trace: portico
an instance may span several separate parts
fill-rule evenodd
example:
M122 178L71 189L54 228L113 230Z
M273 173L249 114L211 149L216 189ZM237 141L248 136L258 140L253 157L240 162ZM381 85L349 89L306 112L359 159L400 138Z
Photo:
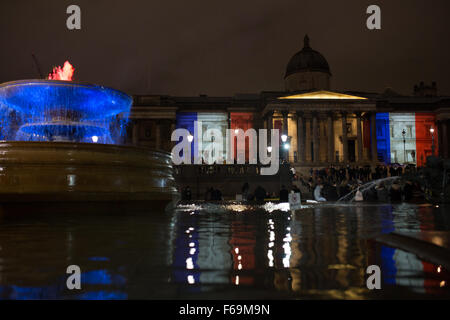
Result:
M377 161L376 137L372 137L370 133L375 132L375 128L371 128L375 123L376 102L363 97L348 95L336 92L326 91L314 91L306 93L292 94L274 99L265 106L263 113L267 122L266 128L280 129L288 135L288 142L290 146L286 160L298 166L303 166L307 167L345 164L354 163L358 165L371 164Z

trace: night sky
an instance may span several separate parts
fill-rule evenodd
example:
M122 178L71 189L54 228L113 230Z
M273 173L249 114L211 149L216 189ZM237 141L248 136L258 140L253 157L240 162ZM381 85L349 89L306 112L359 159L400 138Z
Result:
M0 82L39 77L30 54L35 53L46 75L54 65L62 65L67 58L76 67L75 80L111 86L131 94L210 95L233 95L237 93L258 93L262 91L284 90L283 78L286 66L291 56L302 48L305 32L310 36L311 47L324 55L332 69L332 89L379 92L389 87L402 94L411 94L415 83L436 81L440 95L450 95L450 0L369 1L271 0L191 0L187 1L175 0L154 1L146 0L0 0ZM71 4L80 5L82 12L82 31L69 31L66 27L66 7ZM382 30L373 31L366 29L366 8L371 4L380 5L382 13Z

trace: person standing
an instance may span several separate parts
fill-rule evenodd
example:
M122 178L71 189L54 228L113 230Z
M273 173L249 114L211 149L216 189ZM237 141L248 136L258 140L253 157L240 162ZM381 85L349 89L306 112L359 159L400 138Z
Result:
M266 198L266 190L262 187L261 186L257 186L254 193L256 201L259 203L263 203L265 198Z
M361 192L359 187L358 187L355 195L354 200L358 202L362 202L364 200L362 192Z
M289 202L289 193L287 189L286 189L284 185L282 185L281 189L279 194L280 202Z
M244 200L248 200L249 185L246 181L246 184L245 182L242 188L242 199Z

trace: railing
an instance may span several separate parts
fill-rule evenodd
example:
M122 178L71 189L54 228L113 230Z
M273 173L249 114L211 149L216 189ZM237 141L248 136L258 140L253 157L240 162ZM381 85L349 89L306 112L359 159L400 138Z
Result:
M174 166L174 172L175 176L188 176L192 175L199 176L212 176L216 177L223 176L238 176L242 175L251 176L255 176L260 175L261 165L244 164L242 165L219 165L180 165Z

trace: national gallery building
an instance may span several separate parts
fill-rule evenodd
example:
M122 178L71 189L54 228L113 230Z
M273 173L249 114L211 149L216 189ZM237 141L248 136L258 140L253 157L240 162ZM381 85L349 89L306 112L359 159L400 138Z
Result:
M262 92L258 94L240 94L230 97L211 97L207 96L185 97L154 95L135 96L130 116L131 120L127 142L135 145L152 147L170 151L173 145L170 139L172 130L183 127L193 134L195 121L201 121L204 129L215 128L222 131L225 138L225 129L279 129L284 139L280 143L280 156L299 169L349 164L361 166L382 163L392 163L424 165L426 157L433 154L448 158L450 150L449 139L450 97L438 96L436 83L427 84L421 83L413 87L411 96L403 96L389 89L381 93L370 93L353 91L337 92L330 88L331 69L325 57L310 46L309 38L305 35L303 48L288 61L284 81L286 90L281 92Z

